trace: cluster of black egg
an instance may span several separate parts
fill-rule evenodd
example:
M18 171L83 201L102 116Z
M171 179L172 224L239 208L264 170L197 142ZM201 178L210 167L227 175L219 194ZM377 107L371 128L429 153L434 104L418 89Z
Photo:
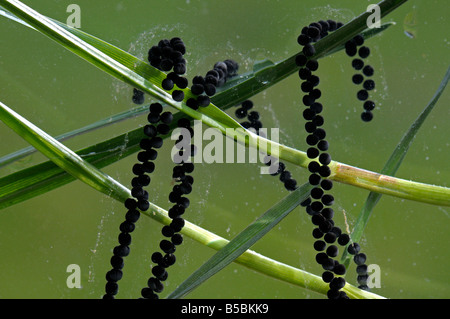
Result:
M194 164L189 162L183 155L184 149L180 149L179 153L185 160L178 160L173 169L172 177L174 181L174 185L172 190L169 195L169 200L173 205L168 212L171 222L163 227L161 233L166 238L161 240L159 246L163 253L158 251L152 254L151 259L156 265L151 268L152 275L147 282L147 286L141 290L142 297L148 299L154 299L159 298L157 294L163 291L164 285L163 283L168 277L167 269L175 263L176 259L175 255L176 247L183 243L183 237L180 233L184 226L185 222L182 216L190 205L190 201L185 195L191 193L194 180L190 174L194 169ZM160 113L162 108L152 112L152 107L149 115L158 132L161 133L158 129L162 124L157 125L158 121L163 121L168 117L164 115L171 112ZM190 128L191 122L187 119L183 118L177 121L178 127ZM164 122L164 125L169 123Z
M216 62L212 70L207 71L206 76L195 76L192 80L191 92L196 96L188 99L185 104L196 111L199 107L207 107L210 103L210 97L216 94L217 88L223 86L228 79L236 75L239 67L237 63L233 60L228 59L222 62Z
M165 39L159 41L158 45L152 46L148 52L148 60L152 66L166 72L171 71L167 76L167 78L162 81L162 88L168 91L172 90L172 98L176 101L182 101L184 98L184 93L181 89L188 87L188 81L186 77L182 76L186 71L186 61L183 56L186 52L185 46L182 40L177 37L175 37L169 40ZM173 90L175 85L180 89Z
M125 206L128 211L125 216L125 220L119 227L120 233L118 239L120 244L113 249L113 256L111 260L112 269L106 275L107 282L105 289L106 293L104 299L114 298L118 291L118 286L117 282L123 277L122 269L124 265L123 257L129 256L131 240L131 234L135 228L135 224L139 218L142 211L147 211L150 206L148 199L149 195L145 189L150 183L151 179L149 175L155 170L155 161L158 155L158 149L162 147L163 143L161 136L167 134L169 130L169 125L172 121L173 117L170 112L162 112L163 108L161 104L157 103L150 104L148 119L148 124L144 126L143 131L144 136L140 142L140 146L141 150L137 156L138 163L133 165L132 171L135 176L131 181L131 197L125 201ZM174 256L166 256L167 261L174 260ZM161 275L158 280L164 279Z
M248 129L253 128L258 135L260 134L260 130L263 126L261 120L260 122L260 117L259 112L252 110L254 105L252 101L250 100L246 100L236 109L235 114L238 119L242 119L246 118L246 120L241 123L240 123L244 128Z
M147 282L147 286L141 290L142 297L146 299L154 299L159 298L157 294L163 291L164 287L163 283L168 277L168 273L166 269L173 265L176 260L175 254L176 246L181 245L183 241L183 237L181 231L185 224L183 215L190 204L189 200L185 195L191 193L194 179L190 174L194 169L194 164L189 161L191 147L190 140L175 144L179 149L173 170L172 176L174 183L173 188L169 195L169 201L174 205L169 209L168 214L171 219L171 224L163 226L161 233L166 238L161 240L159 246L162 252L157 251L152 254L151 259L155 265L151 268L152 275ZM149 51L149 55L148 59L151 65L163 71L169 72L161 85L164 90L172 91L172 98L176 101L182 101L185 93L181 90L173 90L175 84L179 89L183 89L188 86L188 82L187 78L183 76L186 71L186 61L183 57L186 51L183 41L180 38L176 37L169 40L165 39L160 41L157 46L153 46ZM186 118L181 118L177 123L178 127L189 129L192 137L193 133L190 120ZM156 123L164 118L158 116L160 112L153 112L150 110L149 118ZM164 132L159 132L165 134L169 133L170 127ZM189 152L186 152L186 147L189 147Z

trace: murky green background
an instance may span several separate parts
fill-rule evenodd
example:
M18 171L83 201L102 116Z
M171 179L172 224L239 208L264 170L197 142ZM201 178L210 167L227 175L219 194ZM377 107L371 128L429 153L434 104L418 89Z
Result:
M149 47L162 38L181 36L187 45L188 75L204 74L217 61L232 57L241 64L241 72L250 71L254 61L266 58L277 61L292 55L299 49L295 39L303 26L313 21L330 18L347 22L365 10L370 1L283 0L217 1L176 0L168 1L71 0L47 1L23 1L45 15L65 22L69 14L65 10L70 3L80 4L82 29L144 59ZM383 21L396 21L395 26L368 42L372 50L369 61L375 69L376 91L372 94L377 102L374 121L368 124L360 122L361 103L356 100L356 88L351 82L351 60L341 52L320 61L320 74L327 134L333 159L374 171L379 171L404 133L434 94L449 64L449 8L447 0L408 1ZM51 192L0 211L0 298L99 298L102 294L112 248L116 245L119 225L123 220L125 212L122 205L79 182L74 182ZM58 135L131 108L131 89L35 31L0 17L0 100L50 134ZM384 196L374 211L361 244L369 263L379 264L381 271L381 288L373 291L389 298L448 298L450 294L449 208L436 206ZM259 168L248 164L204 164L195 166L195 192L190 195L191 203L187 219L226 238L230 239L287 193L275 178L258 174ZM446 186L450 178L449 161L449 94L448 88L415 140L397 175L402 178ZM233 263L190 294L190 298L324 298L318 294L261 275ZM314 262L312 226L304 211L298 208L252 248L261 254L320 275L323 269ZM265 127L280 127L280 142L302 150L306 150L298 78L293 76L253 98ZM158 248L161 225L143 216L133 234L132 253L126 260L118 298L138 298L150 274L150 254ZM163 296L172 290L215 252L187 238L176 254L179 262L169 270L169 279ZM369 192L347 185L336 185L334 191L336 202L336 223L344 227L343 211L351 228ZM167 196L171 186L171 165L166 165L170 150L167 146L159 158L150 191L153 202L163 207L169 208ZM64 142L67 146L75 150L126 132L144 124L146 118L140 117ZM0 157L28 145L0 122ZM129 185L134 155L103 170L125 185ZM82 276L82 289L69 289L66 285L68 264L80 264ZM1 177L47 159L42 155L37 154L0 170ZM304 169L289 167L300 183L309 175ZM346 278L355 285L356 276L353 265ZM405 35L405 27L414 37Z

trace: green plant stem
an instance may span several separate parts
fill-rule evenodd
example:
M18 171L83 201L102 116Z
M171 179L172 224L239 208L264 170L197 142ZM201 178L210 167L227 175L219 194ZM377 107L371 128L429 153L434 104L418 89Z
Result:
M148 106L138 106L126 111L115 114L109 117L95 122L80 128L62 134L54 137L59 141L64 141L73 137L90 132L97 129L112 125L117 123L143 114L144 113L148 113ZM16 161L32 154L37 151L33 146L29 146L12 153L11 153L0 158L0 168L4 167Z
M332 175L329 179L339 182L360 187L377 193L394 196L400 198L417 201L430 204L445 206L450 206L450 188L417 182L398 178L373 172L337 162L333 162L329 164L332 171Z
M450 188L410 181L369 171L332 160L330 164L332 171L330 179L379 193L394 196L405 199L443 206L450 206ZM1 190L0 209L7 207L41 194L40 188L46 184L45 192L71 182L75 180L49 161L7 176L0 179ZM139 142L142 137L142 129L139 128L101 143L84 149L77 152L83 159L98 168L103 168L120 159L135 153L139 148ZM306 168L310 161L304 152L282 145L278 145L280 158L295 165ZM253 141L250 145L254 147L257 141ZM269 139L267 143L273 143ZM39 178L41 174L45 175Z

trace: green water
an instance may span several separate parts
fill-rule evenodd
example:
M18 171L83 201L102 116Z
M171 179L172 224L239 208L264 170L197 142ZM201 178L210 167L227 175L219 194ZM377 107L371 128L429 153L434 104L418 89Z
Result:
M145 59L147 49L161 38L181 36L187 45L188 77L204 73L217 61L232 58L240 63L242 72L250 71L254 61L267 58L277 62L298 51L297 36L304 25L322 19L335 19L347 22L367 9L368 1L261 1L197 1L193 0L151 1L76 1L81 7L81 29ZM351 82L351 60L341 52L320 61L319 71L327 134L334 160L378 172L404 133L433 95L449 65L449 8L447 0L410 1L384 19L397 24L368 42L372 52L368 60L375 70L376 91L372 94L377 102L374 121L364 124L358 119L362 105L355 98L357 89ZM112 248L116 245L119 225L125 214L122 205L77 181L41 196L0 211L0 298L99 298L102 294ZM130 88L87 63L35 31L0 17L0 100L48 133L58 135L133 107ZM450 208L430 205L383 196L372 216L361 243L370 263L379 264L381 271L381 287L372 291L390 298L448 298L450 294L448 230ZM232 238L263 212L287 194L276 178L258 174L259 168L249 164L198 164L194 173L195 182L187 219L228 239ZM449 187L449 94L448 88L417 136L397 175L402 178ZM190 294L190 298L324 298L318 294L264 276L233 263ZM261 254L320 275L323 271L314 260L312 225L304 211L298 208L252 248ZM298 77L292 76L253 98L265 127L280 127L280 143L306 150ZM125 261L124 277L120 282L119 298L138 298L150 275L150 254L158 248L161 225L143 216L133 234L132 254ZM178 263L169 270L169 279L162 297L172 290L215 252L187 238L177 253ZM344 213L351 229L368 193L355 187L334 184L336 223L345 228ZM150 190L151 200L162 207L169 208L167 196L171 188L171 165L164 165L170 150L166 148L161 152ZM64 142L69 147L76 150L131 130L146 123L143 116ZM69 0L51 1L22 1L47 16L66 23ZM27 146L28 144L0 122L0 157ZM134 155L103 170L128 187ZM42 155L36 154L0 170L1 177L45 160ZM81 270L81 289L68 289L66 267L77 263ZM298 181L305 181L308 175L304 169L288 167ZM347 276L349 283L357 284L353 265Z

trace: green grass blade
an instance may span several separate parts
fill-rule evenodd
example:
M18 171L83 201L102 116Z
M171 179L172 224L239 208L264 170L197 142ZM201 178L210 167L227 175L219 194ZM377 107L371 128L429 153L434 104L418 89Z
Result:
M302 202L307 198L312 187L308 182L290 194L267 211L254 222L252 223L206 262L190 276L167 297L169 298L181 298L232 262L248 249L268 232Z
M52 162L48 161L19 171L11 174L0 179L0 209L5 208L45 193L74 181L74 177ZM142 138L142 129L137 129L129 133L124 134L106 141L98 145L94 145L77 152L82 159L100 169L136 152L139 150L139 142Z
M422 125L435 106L445 89L450 77L450 67L449 67L435 94L407 131L398 144L383 168L380 173L388 175L395 176L396 173L407 153L414 139ZM361 211L358 216L353 230L351 236L353 242L359 242L371 215L382 194L373 192L370 192ZM341 259L341 262L348 266L350 262L350 256L345 249Z
M60 142L98 129L106 127L111 125L143 114L148 112L148 105L143 106L138 106L126 111L115 114L109 117L95 122L80 128L62 134L54 137L54 138ZM4 156L0 158L0 168L4 167L17 161L36 152L36 148L30 146L17 151Z
M414 139L422 125L437 103L440 97L444 91L449 80L450 76L450 66L446 73L437 90L432 98L424 109L419 115L418 117L410 127L399 143L394 151L381 171L382 174L386 174L393 175L396 173L408 151Z
M114 198L119 199L118 194L128 193L128 190L109 176L100 171L92 165L84 160L79 156L30 122L18 114L1 102L0 103L0 119L9 127L47 157L64 170L97 190Z

